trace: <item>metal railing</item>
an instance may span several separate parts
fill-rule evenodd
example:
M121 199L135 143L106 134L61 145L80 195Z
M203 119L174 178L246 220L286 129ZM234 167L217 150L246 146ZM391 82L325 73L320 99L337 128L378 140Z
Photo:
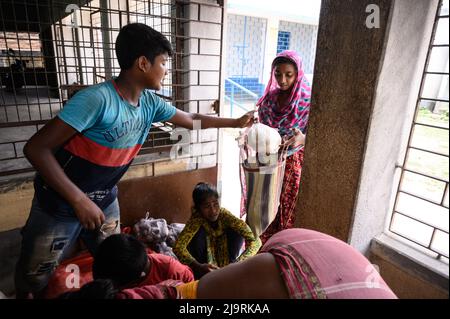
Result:
M258 95L236 82L232 80L227 78L224 82L228 82L231 86L230 96L226 95L224 96L226 100L230 102L230 117L233 117L233 110L235 105L246 112L250 111L251 109L246 108L245 106L238 102L238 100L243 100L241 99L236 99L236 89L240 90L241 91L251 97L256 102L258 99ZM239 96L242 97L242 93L239 93Z

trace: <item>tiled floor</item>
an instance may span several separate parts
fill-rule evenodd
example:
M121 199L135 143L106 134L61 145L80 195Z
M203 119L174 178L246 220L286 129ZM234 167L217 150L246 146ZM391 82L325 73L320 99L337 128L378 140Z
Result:
M17 261L20 252L20 248L21 238L19 229L16 229L4 232L0 232L0 292L8 296L14 293L14 286L13 277L15 265Z
M239 174L239 148L236 139L239 135L239 133L243 129L234 129L228 128L226 129L222 129L222 152L219 156L219 168L221 171L220 175L221 177L219 181L222 190L221 199L221 205L232 212L235 216L239 216L240 212L240 208L241 188ZM233 111L233 117L235 118L242 115L246 112L239 108L235 108ZM229 117L230 106L227 102L224 106L223 113L223 117ZM243 106L249 110L254 108L254 104L248 103Z
M50 119L56 115L60 108L61 103L58 99L49 97L48 89L44 87L27 87L16 90L16 94L8 92L0 88L0 123L29 121Z
M40 120L48 120L55 116L59 111L61 103L59 99L49 97L49 90L45 87L25 87L17 90L15 93L5 91L5 88L0 88L0 126L5 123L4 127L0 127L0 171L7 171L31 167L29 163L23 156L22 149L25 143L36 131L36 125L13 126L7 127L7 123L22 122L26 122ZM15 159L16 151L18 156L23 158ZM0 180L9 178L0 176Z
M241 187L239 177L239 150L235 139L238 135L239 130L235 129L223 129L222 140L223 145L221 157L219 153L220 158L219 163L219 168L221 171L219 183L222 191L221 198L221 205L232 212L235 216L239 216L240 208Z

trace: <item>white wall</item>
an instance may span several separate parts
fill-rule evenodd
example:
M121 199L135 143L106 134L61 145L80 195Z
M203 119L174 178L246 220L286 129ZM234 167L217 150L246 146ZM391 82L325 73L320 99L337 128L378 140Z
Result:
M303 60L304 69L305 73L309 74L313 73L317 38L318 26L314 25L301 24L285 21L280 21L279 31L286 31L291 33L290 45L289 49L297 51Z
M227 62L225 66L225 77L241 76L241 74L248 77L255 77L260 78L261 76L264 57L265 41L267 25L267 19L254 17L247 17L242 15L228 14L227 19L228 28L227 37ZM241 47L244 43L244 35L245 37L245 49ZM246 24L246 32L243 31ZM244 50L244 55L241 54ZM243 62L242 57L245 59Z

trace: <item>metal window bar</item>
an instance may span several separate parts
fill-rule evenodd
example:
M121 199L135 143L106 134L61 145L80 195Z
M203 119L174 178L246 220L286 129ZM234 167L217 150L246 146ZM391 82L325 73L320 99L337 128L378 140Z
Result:
M404 172L408 172L423 176L423 177L427 177L427 178L442 182L447 183L448 183L448 180L439 178L436 177L422 172L412 170L407 168L408 167L397 166L397 167L402 169Z
M420 151L425 152L436 155L441 156L447 156L448 158L448 154L441 153L439 152L433 151L426 149L413 146L410 146L410 149L412 149ZM444 128L438 128L444 130L446 129Z
M432 128L443 129L447 128L448 130L448 127L436 125L426 124L428 123L423 123L415 121L413 121L413 125L418 126L422 126Z
M449 185L448 177L437 176L433 176L429 174L408 168L408 161L411 150L418 150L425 153L432 154L449 158L449 154L445 154L426 149L413 146L412 142L415 126L422 126L440 130L449 131L448 124L446 126L432 125L418 122L418 117L422 100L423 101L440 102L449 103L449 99L422 97L425 84L425 79L428 74L448 75L448 72L427 72L430 61L431 53L432 49L438 47L444 47L448 48L450 44L434 44L436 34L439 21L444 18L448 18L448 15L441 15L440 12L443 5L443 0L441 0L436 15L431 38L428 50L422 78L420 88L420 90L416 105L414 119L411 125L407 148L402 165L396 167L401 169L401 173L399 181L393 210L388 228L390 232L405 239L409 242L424 248L431 253L435 253L436 259L447 260L449 256L448 252L438 251L432 247L437 231L440 231L448 235L448 227L437 227L419 218L417 218L406 212L400 212L397 210L399 202L399 195L403 193L418 199L447 209L448 215L448 206L445 205L445 199L448 195ZM416 174L445 184L441 199L439 203L426 198L423 196L406 191L402 188L404 181L404 176L405 172ZM431 237L427 245L420 242L416 239L401 233L393 229L393 222L396 214L401 215L416 221L433 229Z
M433 204L441 205L442 203L442 199L438 202L434 201L414 193L403 190L399 190L400 193L403 193L408 195L419 199L430 203Z
M212 71L207 68L192 69L184 65L183 60L193 54L185 51L185 45L188 41L196 39L200 46L200 40L217 41L220 45L220 54L212 55L222 59L222 39L186 35L184 28L186 23L200 21L200 14L200 8L206 6L220 8L221 22L201 21L201 22L215 27L219 26L223 33L223 3L201 3L193 1L160 0L3 0L0 4L0 55L3 42L6 50L14 43L19 49L16 53L19 60L30 59L23 74L25 78L24 85L19 88L13 87L10 92L6 92L5 75L14 73L11 66L1 66L4 59L0 56L0 181L11 179L18 174L34 171L29 163L24 167L25 160L21 149L26 140L43 125L57 114L64 104L77 90L106 80L120 71L115 55L114 46L115 39L121 27L132 22L143 22L161 32L171 41L174 53L169 62L169 72L164 81L162 90L155 93L172 102L176 107L183 108L188 104L195 103L199 112L201 103L207 102L213 104L216 99L190 99L185 97L183 90L201 82L191 84L185 81L185 76L191 72ZM135 162L148 163L139 156L154 153L162 158L168 158L168 151L176 141L170 141L170 133L174 127L169 123L155 123ZM24 48L25 42L29 47L37 38L41 48L30 57ZM191 6L197 6L199 14L195 17L186 14ZM79 6L77 12L65 12L69 3ZM220 93L220 82L207 86L217 88ZM74 16L79 27L73 28Z

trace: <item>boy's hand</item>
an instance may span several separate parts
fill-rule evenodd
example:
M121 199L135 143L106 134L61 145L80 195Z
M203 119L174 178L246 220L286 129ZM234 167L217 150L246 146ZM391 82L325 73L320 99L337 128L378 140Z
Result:
M84 196L78 201L72 205L75 211L75 213L79 220L82 226L86 229L90 230L94 230L101 227L105 220L104 212L93 202L86 196Z
M241 117L235 120L237 121L236 127L241 128L249 127L253 125L254 121L254 115L255 111L254 110L248 112Z

